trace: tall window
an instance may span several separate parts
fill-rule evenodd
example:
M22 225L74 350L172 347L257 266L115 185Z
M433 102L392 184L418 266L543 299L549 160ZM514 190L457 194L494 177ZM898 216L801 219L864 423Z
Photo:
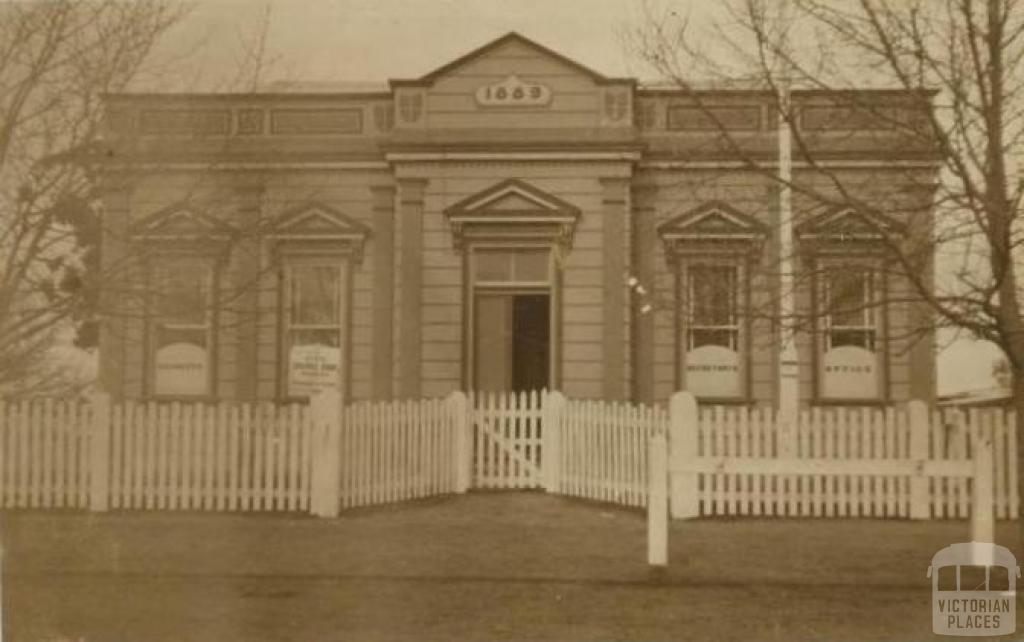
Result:
M688 348L692 350L707 345L718 345L734 350L738 349L739 328L737 319L738 271L735 265L713 265L697 264L690 267L688 274L688 297L689 304Z
M287 395L294 397L307 397L321 389L338 386L340 381L344 302L342 264L335 261L297 260L289 263L285 271L285 285L284 344L286 368L285 376Z
M825 289L826 313L825 317L826 331L825 336L826 350L844 346L854 346L874 352L876 339L876 317L873 274L869 268L853 266L830 267L826 274Z
M743 397L741 328L739 314L741 271L735 262L694 262L685 266L684 271L684 365L683 387L699 397L728 399Z
M212 263L200 258L191 257L161 260L154 268L152 283L156 301L152 326L153 348L153 389L155 394L170 396L194 396L210 394L211 389L213 354L212 327L212 309L214 270Z
M877 275L869 266L845 263L837 263L825 266L821 273L820 308L820 366L819 379L821 395L824 399L849 400L875 400L881 392L879 345L880 341L879 324L880 313L877 289Z

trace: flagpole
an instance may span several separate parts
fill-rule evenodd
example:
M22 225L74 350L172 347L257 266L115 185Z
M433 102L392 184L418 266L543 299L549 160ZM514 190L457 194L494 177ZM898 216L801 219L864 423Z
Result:
M799 370L795 339L795 306L793 286L793 228L791 182L792 178L792 137L790 115L791 90L786 46L788 26L785 22L788 14L785 4L781 10L780 72L776 82L779 94L778 125L778 156L779 210L778 238L780 301L779 307L780 319L778 390L778 408L781 420L786 424L794 425L797 413L799 394Z

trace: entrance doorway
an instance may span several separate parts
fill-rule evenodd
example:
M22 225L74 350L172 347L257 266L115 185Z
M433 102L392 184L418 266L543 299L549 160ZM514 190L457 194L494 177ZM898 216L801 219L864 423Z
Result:
M520 391L539 390L549 387L551 366L551 313L550 294L537 292L477 291L475 303L474 336L474 389L484 391Z

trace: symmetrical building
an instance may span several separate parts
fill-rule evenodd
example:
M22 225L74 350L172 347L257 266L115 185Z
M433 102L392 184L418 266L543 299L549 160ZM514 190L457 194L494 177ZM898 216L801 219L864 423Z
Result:
M774 92L753 89L657 87L603 75L513 32L416 79L391 80L379 88L279 85L260 92L232 94L122 94L109 96L109 143L100 162L104 207L104 265L109 275L101 346L103 387L123 398L300 400L323 386L337 387L346 399L440 396L456 389L558 389L573 397L661 401L682 387L711 402L772 404L777 398L780 327L795 324L802 403L888 403L934 396L933 344L912 289L886 248L893 238L928 232L936 167L927 145L904 131L922 117L919 98L892 91L855 91L863 111L827 91L794 88L793 233L796 317L779 318L780 183L773 173L780 143Z

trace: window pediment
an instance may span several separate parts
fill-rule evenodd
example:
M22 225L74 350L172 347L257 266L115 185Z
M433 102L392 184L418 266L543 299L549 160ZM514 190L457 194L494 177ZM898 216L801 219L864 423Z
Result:
M295 242L328 243L350 249L357 257L361 256L363 245L370 232L369 227L337 210L319 202L308 202L285 211L273 222L269 236L275 242Z
M769 231L765 224L751 216L742 212L723 202L714 201L702 205L677 216L662 224L657 229L658 233L665 245L666 252L670 255L686 252L688 248L715 246L745 247L749 250L759 247Z
M188 204L175 204L141 220L134 224L130 233L131 240L147 242L208 241L226 243L236 236L236 231L232 226L202 212Z
M581 212L574 206L523 181L512 179L503 182L460 201L445 210L445 215L451 226L456 247L462 247L467 239L482 238L508 240L548 240L570 245Z
M809 219L796 226L796 234L802 241L819 242L842 242L879 243L893 236L901 236L905 230L905 225L887 216L859 211L850 207L841 207L832 209Z

